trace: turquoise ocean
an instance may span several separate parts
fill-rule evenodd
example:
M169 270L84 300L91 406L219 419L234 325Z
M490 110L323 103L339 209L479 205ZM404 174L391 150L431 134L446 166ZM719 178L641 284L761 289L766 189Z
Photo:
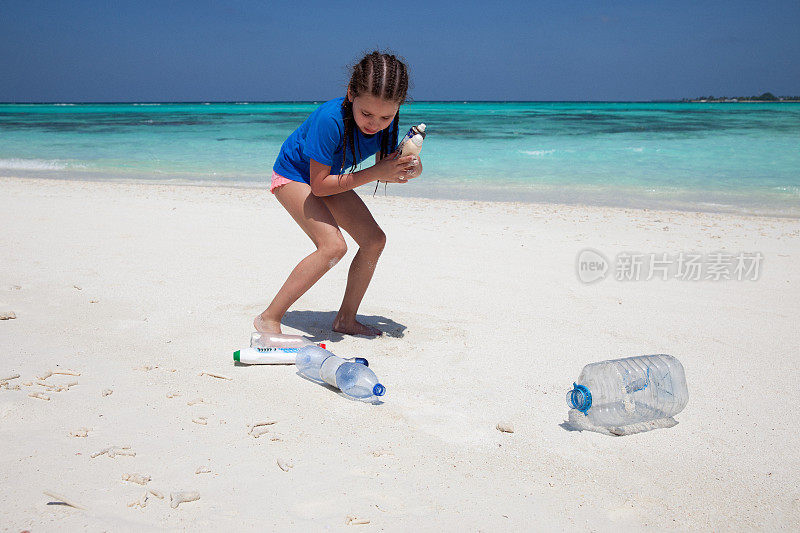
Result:
M405 185L380 186L378 194L476 200L538 202L717 211L800 217L800 104L728 103L426 102L412 102L401 107L401 133L421 121L429 126L423 152L424 175ZM0 176L206 184L267 188L274 159L283 140L321 103L236 103L48 104L0 104ZM373 187L365 186L361 194L372 194Z

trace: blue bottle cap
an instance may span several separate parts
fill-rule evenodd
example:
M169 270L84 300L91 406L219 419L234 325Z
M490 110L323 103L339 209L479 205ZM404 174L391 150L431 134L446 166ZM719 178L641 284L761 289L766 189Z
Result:
M382 384L378 383L373 387L373 394L376 396L381 396L385 394L385 388Z
M574 388L567 393L567 402L569 406L585 414L591 408L592 402L592 394L586 386L573 383Z

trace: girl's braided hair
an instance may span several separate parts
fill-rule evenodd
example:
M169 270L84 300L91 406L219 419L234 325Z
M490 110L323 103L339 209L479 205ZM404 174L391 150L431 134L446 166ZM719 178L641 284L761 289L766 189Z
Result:
M373 51L353 66L348 89L353 98L361 95L370 94L385 100L395 102L399 105L405 102L409 85L408 70L404 62L393 55ZM353 114L352 103L345 96L342 106L344 113L344 125L345 129L342 143L342 167L340 176L345 173L344 168L348 146L351 152L353 164L349 170L350 174L356 169L356 161L361 158L356 156L356 147L355 131L357 127ZM395 148L389 144L398 136L399 110L390 127L380 132L381 138L380 159L385 157Z

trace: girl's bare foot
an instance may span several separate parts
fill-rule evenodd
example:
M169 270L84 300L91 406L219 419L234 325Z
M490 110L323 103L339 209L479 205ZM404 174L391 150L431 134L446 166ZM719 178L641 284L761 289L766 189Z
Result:
M281 325L279 321L265 320L262 315L258 315L254 320L253 324L256 330L256 331L264 333L282 333L281 329Z
M346 320L338 316L337 316L333 324L333 331L345 334L352 335L379 336L383 334L379 329L362 324L354 318L350 320Z

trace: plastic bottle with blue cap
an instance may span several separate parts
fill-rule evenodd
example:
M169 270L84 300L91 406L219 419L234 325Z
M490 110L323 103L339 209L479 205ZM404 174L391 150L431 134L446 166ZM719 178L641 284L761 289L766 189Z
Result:
M369 369L364 359L357 358L353 361L345 360L325 349L314 345L302 347L298 350L295 363L298 373L317 383L326 383L338 389L347 396L353 399L374 403L385 394L385 387L381 384L373 371Z
M688 402L688 390L683 366L675 357L665 354L656 354L604 361L586 365L572 388L567 394L567 404L587 417L592 425L603 427L621 427L642 422L672 417L681 411Z

